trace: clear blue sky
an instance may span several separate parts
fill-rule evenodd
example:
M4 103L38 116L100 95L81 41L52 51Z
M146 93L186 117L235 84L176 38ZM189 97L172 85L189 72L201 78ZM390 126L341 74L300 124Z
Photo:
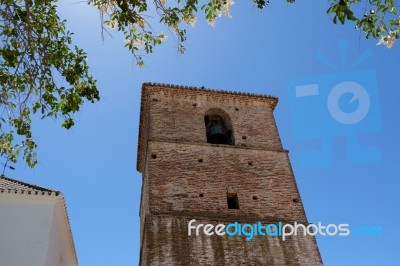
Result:
M327 266L382 265L396 265L398 251L399 191L399 113L398 104L400 96L398 73L400 66L400 43L391 49L376 45L377 40L366 40L354 29L354 25L334 26L326 14L327 1L300 1L289 6L282 1L271 1L271 6L262 11L255 8L251 1L238 1L233 7L233 19L221 18L213 29L201 19L195 29L188 29L187 53L183 56L177 55L175 39L168 30L162 29L169 37L165 45L156 49L154 54L146 57L146 67L139 69L135 65L132 57L124 47L122 37L115 32L102 43L99 14L94 8L71 0L59 2L60 15L68 21L68 26L74 34L74 41L88 52L89 63L101 89L102 101L94 105L87 105L77 116L77 125L70 131L63 130L55 120L35 122L34 133L39 145L40 163L33 171L19 163L16 170L6 172L9 176L39 185L61 190L65 195L80 265L115 266L137 265L139 258L139 212L141 176L136 170L136 156L141 84L147 81L277 95L280 99L275 115L284 147L289 150L295 175L308 217L310 222L349 223L351 227L366 226L379 226L383 228L383 236L317 237L322 259ZM345 127L332 120L326 110L327 94L334 85L347 80L370 86L371 117L355 127ZM293 96L293 86L309 83L320 84L321 94L306 103ZM352 135L362 142L375 147L376 162L355 163L345 158L349 155L362 160L369 154L346 142ZM317 162L301 156L310 147L319 147L321 138L327 143L328 151ZM339 102L342 109L350 113L357 109L359 102L350 103L346 97ZM332 60L331 67L316 58L319 53ZM356 66L351 65L365 53L372 55ZM295 123L308 116L314 122ZM300 140L308 132L315 132L314 136ZM339 48L346 40L348 49Z

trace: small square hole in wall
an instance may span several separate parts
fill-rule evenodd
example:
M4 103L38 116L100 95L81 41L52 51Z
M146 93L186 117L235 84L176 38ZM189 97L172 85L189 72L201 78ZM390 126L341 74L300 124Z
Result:
M249 162L248 163L249 166L253 166L253 164L251 161Z
M228 209L239 209L239 205L237 193L228 193L227 196Z
M196 107L197 105L197 103L193 103L193 107Z
M257 196L253 196L253 200L257 200L259 198Z
M156 98L151 99L154 101L160 101Z
M248 138L246 136L242 136L242 140L243 138L244 140Z
M293 202L296 203L298 202L298 199L297 198L293 198Z
M151 158L154 159L158 158L157 157L157 155L155 154L151 154Z
M238 111L239 111L239 108L235 107L235 110Z
M200 158L199 157L198 162L203 162L203 160L204 159Z
M204 193L201 193L200 192L199 197L204 197Z

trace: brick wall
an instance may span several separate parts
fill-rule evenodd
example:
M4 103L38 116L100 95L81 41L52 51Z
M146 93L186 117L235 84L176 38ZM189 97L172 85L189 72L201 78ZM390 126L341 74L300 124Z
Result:
M146 200L149 207L149 212L186 212L233 216L238 215L249 215L289 221L307 222L302 204L290 166L287 152L281 151L258 150L226 145L197 144L151 141L148 146L148 151L145 182L148 193ZM239 209L228 209L227 202L227 192L236 193L239 201Z
M174 140L197 143L202 143L206 142L206 136L204 118L205 113L211 109L220 109L227 113L231 119L236 146L243 146L275 150L276 149L281 149L281 143L276 128L270 103L257 100L251 102L240 99L242 98L225 100L226 97L211 94L201 95L196 95L191 97L179 98L175 95L173 89L168 93L164 92L153 92L149 103L150 123L149 137L152 139Z
M254 265L259 266L263 265L274 266L294 265L315 266L321 266L322 264L314 237L301 235L288 237L283 241L281 237L263 236L257 236L247 242L244 236L207 236L203 234L188 236L187 229L187 224L193 218L175 216L149 215L146 218L146 226L145 237L142 247L141 265L171 265L178 266L201 265L216 265L220 266L227 265ZM196 220L196 223L211 224L216 225L220 223L226 224L225 221L214 219L203 219Z
M142 92L142 101L139 138L138 157L138 170L142 172L146 153L147 141L155 139L196 143L206 143L206 135L204 119L205 113L211 109L220 109L229 115L232 122L233 133L236 146L259 148L273 150L281 150L282 146L278 133L273 115L273 110L278 100L273 97L262 97L237 94L230 94L204 90L194 90L175 88L167 88L160 86L144 86Z
M296 222L307 224L307 220L286 150L283 150L272 112L278 100L274 97L237 94L154 85L143 85L138 155L138 169L143 175L143 182L141 208L141 265L322 265L315 239L311 237L294 237L284 242L276 237L265 237L247 241L240 237L188 237L187 232L187 221L194 218L205 221L230 223L236 221L256 222L261 221L271 223L280 221L292 223ZM211 144L207 143L204 115L216 110L227 116L234 135L234 145ZM237 195L239 209L228 208L227 195Z

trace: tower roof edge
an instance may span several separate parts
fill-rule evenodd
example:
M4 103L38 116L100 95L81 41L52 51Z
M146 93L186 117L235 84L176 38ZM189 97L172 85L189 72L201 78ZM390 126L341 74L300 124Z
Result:
M275 96L269 95L260 94L244 92L222 90L216 89L212 89L203 87L199 87L178 85L159 83L146 82L142 84L141 99L140 115L139 130L138 145L137 154L137 171L142 172L143 153L143 149L146 141L145 138L145 127L147 118L144 115L147 109L149 97L148 98L147 90L154 88L167 89L175 90L177 92L182 92L190 94L192 93L195 94L204 93L211 94L215 94L219 96L235 97L244 98L242 97L257 99L267 101L271 104L272 109L274 110L278 102L279 98Z

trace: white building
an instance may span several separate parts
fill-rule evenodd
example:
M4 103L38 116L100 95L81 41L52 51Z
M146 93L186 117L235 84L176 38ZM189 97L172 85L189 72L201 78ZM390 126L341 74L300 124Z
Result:
M0 178L0 265L5 266L73 266L78 264L64 198L60 192L14 180L1 175Z

